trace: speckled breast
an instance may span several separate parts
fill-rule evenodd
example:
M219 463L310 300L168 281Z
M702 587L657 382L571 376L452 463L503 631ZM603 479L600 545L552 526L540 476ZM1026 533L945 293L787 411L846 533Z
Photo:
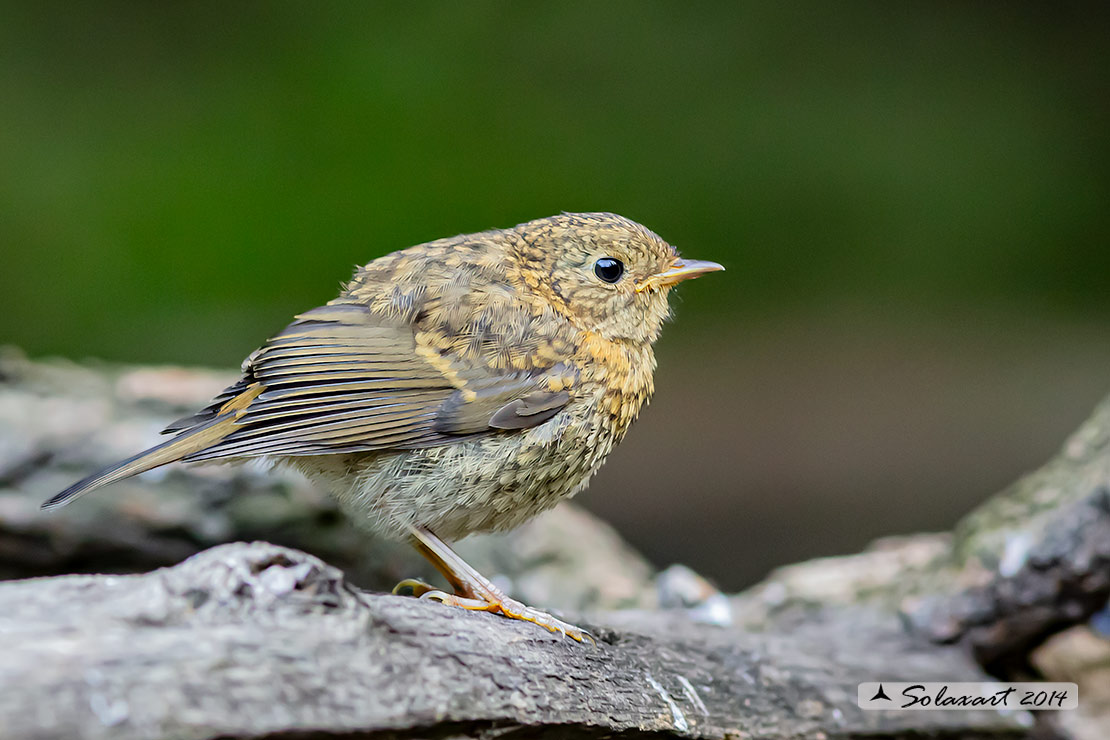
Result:
M327 483L347 512L376 531L392 536L405 536L409 526L422 526L447 539L456 539L478 532L507 530L517 526L582 489L619 439L606 414L597 414L602 397L573 402L548 422L523 432L496 434L431 448L346 457L327 464L321 459L290 460L311 477Z

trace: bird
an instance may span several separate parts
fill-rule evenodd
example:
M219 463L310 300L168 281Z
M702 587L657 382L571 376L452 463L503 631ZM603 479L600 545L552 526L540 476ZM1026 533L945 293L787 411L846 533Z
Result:
M416 597L530 622L581 642L593 639L587 631L512 598L455 553L447 543L475 533L509 530L582 490L653 395L656 363L653 346L671 312L667 295L679 282L724 268L719 263L682 258L675 248L641 224L612 213L563 213L506 228L440 239L387 254L359 268L334 301L304 312L244 360L241 378L197 412L168 425L166 441L87 476L42 504L43 510L60 507L93 490L171 462L236 461L259 457L294 468L328 491L356 524L385 537L410 541L445 576L450 592L410 578L397 586Z

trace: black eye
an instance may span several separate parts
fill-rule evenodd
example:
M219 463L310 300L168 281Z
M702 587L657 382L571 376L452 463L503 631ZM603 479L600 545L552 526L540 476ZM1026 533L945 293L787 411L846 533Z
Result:
M624 266L622 262L614 258L608 257L604 257L599 259L595 262L594 271L597 276L606 283L615 283L621 278L624 272Z

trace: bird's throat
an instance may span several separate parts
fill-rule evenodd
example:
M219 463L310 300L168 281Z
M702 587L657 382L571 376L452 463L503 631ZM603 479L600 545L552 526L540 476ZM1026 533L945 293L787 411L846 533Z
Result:
M653 374L657 364L651 344L635 345L626 342L609 340L590 332L583 332L583 340L580 346L576 363L586 383L599 385L603 390L602 404L608 414L612 431L620 438L650 398L654 390Z

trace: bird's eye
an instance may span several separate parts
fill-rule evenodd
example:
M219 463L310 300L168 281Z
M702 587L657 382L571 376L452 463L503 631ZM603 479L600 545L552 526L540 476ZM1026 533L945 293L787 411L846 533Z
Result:
M604 257L599 259L595 262L594 271L598 278L607 283L614 283L618 281L624 273L624 265L620 260L609 257Z

